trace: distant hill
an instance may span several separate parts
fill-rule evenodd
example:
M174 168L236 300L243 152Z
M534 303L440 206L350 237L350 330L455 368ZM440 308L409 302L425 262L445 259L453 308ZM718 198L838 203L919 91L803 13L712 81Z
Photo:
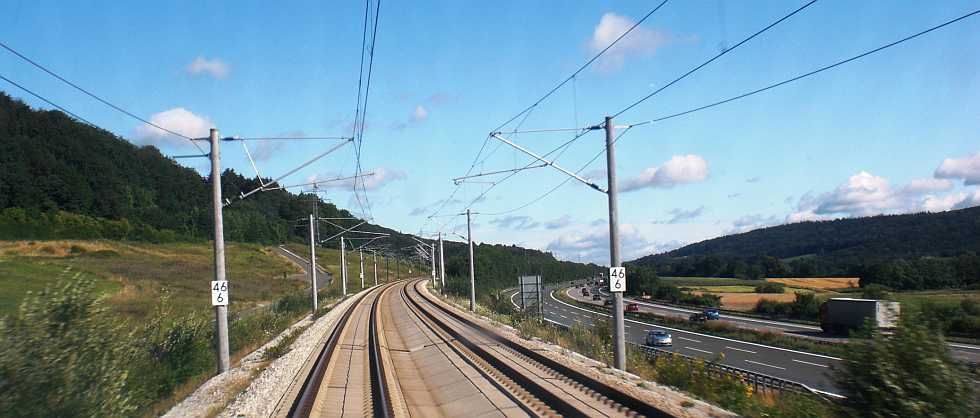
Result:
M655 267L659 275L693 276L776 277L796 276L801 277L846 275L862 277L867 282L881 283L900 288L924 288L976 286L980 281L980 207L945 212L891 215L796 223L765 228L703 241L662 254L646 256L630 262L637 266Z
M0 91L0 239L53 239L62 238L155 241L205 240L212 237L210 180L164 156L153 146L137 146L107 131L78 122L59 111L36 110ZM273 244L288 241L307 242L308 232L305 220L312 211L314 194L293 194L279 190L257 193L224 209L225 240ZM514 286L518 273L545 273L546 280L556 280L563 276L590 274L596 266L558 261L549 253L513 246L481 244L476 249L480 290ZM382 243L404 255L412 254L413 236L368 222L357 229L392 234ZM468 276L467 245L446 241L447 275ZM258 188L258 180L227 170L222 173L223 195L229 197ZM319 216L324 217L353 217L350 212L319 200ZM336 222L351 227L360 221L354 219ZM337 248L337 241L327 244Z

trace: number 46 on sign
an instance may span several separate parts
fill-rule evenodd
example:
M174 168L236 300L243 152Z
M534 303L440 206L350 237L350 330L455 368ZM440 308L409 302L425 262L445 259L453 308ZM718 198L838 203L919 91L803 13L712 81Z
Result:
M211 297L213 306L227 306L229 298L228 293L228 281L211 281Z
M624 292L626 289L626 271L625 267L611 267L609 270L609 292Z

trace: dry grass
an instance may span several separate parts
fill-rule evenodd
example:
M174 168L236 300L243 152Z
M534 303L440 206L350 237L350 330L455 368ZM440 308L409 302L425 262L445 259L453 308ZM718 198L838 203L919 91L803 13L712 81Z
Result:
M772 282L781 283L791 287L819 290L831 290L838 289L855 288L859 286L859 278L853 277L848 277L844 278L770 278L765 281Z
M710 294L717 295L721 297L722 308L731 310L750 311L755 308L759 300L766 299L781 302L791 302L795 300L795 293L790 292L781 294L738 293L714 292L709 292ZM696 294L700 294L703 292L691 292Z

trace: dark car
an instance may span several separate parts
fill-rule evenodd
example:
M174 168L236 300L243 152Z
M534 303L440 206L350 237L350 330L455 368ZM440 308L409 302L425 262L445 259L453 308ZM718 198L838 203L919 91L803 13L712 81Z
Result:
M716 309L711 308L707 309L704 309L702 313L704 314L706 320L716 320L720 319L720 314L718 310Z
M692 322L704 322L707 320L707 316L703 313L693 313L689 316L689 320Z
M612 306L613 304L613 300L610 298L606 298L604 302L604 306Z
M582 296L589 296L589 290L586 288L582 288L581 292L582 294Z
M625 307L625 311L628 312L639 312L639 305L636 303L628 303Z
M599 294L595 294L592 296L592 300L595 301L597 301L602 299L600 295Z

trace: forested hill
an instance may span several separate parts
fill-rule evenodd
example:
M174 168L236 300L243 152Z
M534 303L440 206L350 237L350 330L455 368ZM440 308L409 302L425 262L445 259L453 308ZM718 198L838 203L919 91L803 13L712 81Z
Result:
M76 121L61 112L36 110L0 91L0 239L50 239L61 238L160 241L208 240L212 235L210 181L191 169L181 166L151 146L139 147L111 133ZM275 244L290 240L306 242L308 235L305 220L312 211L314 194L294 194L279 190L255 194L224 209L225 240ZM597 267L568 262L559 262L549 253L512 246L480 244L475 251L481 291L514 286L518 274L544 273L547 280L591 274ZM447 274L454 276L468 276L466 244L446 242ZM227 170L222 175L223 194L229 198L259 187L257 181ZM366 224L357 229L392 234L383 241L390 248L409 254L415 242L411 236L377 225ZM350 212L320 200L319 215L323 217L351 217ZM337 221L347 226L354 226L359 220ZM324 228L320 233L325 237L330 230Z
M787 224L712 239L689 245L664 254L647 256L633 261L634 265L655 266L660 275L761 277L850 275L901 288L959 287L980 284L980 207L945 212L879 216Z

